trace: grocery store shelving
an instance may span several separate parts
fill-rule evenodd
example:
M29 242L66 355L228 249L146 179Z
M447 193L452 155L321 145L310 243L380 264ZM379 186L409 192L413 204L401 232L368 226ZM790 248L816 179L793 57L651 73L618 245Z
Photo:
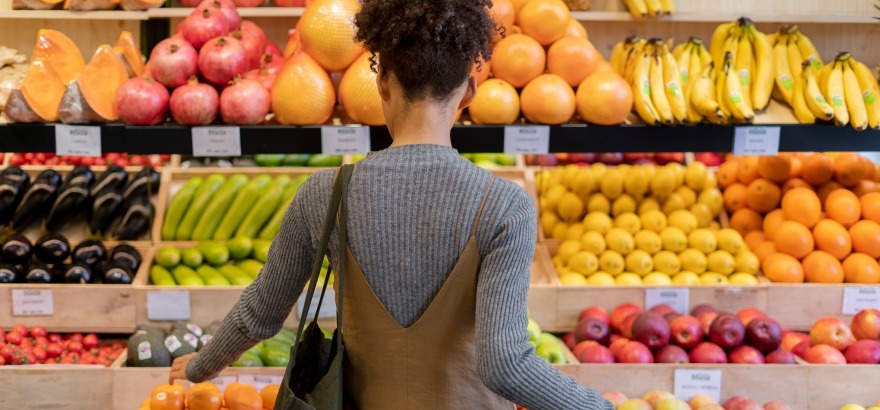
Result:
M743 16L741 13L701 13L677 12L670 16L666 16L636 20L629 12L621 11L584 11L571 13L576 20L584 22L597 21L613 22L618 21L640 21L648 23L662 22L713 23L721 23L735 20ZM762 23L789 23L807 21L811 23L828 24L877 24L871 16L862 14L833 13L820 15L790 14L747 14L752 21Z
M88 11L53 10L0 10L0 19L28 19L51 20L147 20L149 17L147 13L140 11L108 10Z
M300 17L305 9L302 7L241 7L236 9L240 16L244 18L271 17ZM182 18L187 16L192 12L193 8L179 7L172 7L168 8L157 8L148 10L147 15L151 18Z

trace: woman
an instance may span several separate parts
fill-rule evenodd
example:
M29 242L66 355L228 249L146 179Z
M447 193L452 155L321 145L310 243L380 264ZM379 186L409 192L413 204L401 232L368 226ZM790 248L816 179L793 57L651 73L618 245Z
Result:
M355 19L358 40L377 59L377 78L384 114L394 142L388 149L371 153L356 165L348 190L348 249L336 249L336 239L330 240L330 259L334 266L340 257L348 257L342 332L346 349L345 388L357 407L368 409L405 408L513 408L511 401L531 409L613 409L612 405L591 389L579 386L539 358L528 341L526 300L536 236L536 210L529 196L514 183L496 178L462 158L450 145L450 132L457 112L473 100L477 83L470 69L489 53L497 30L487 11L490 0L366 0ZM211 378L252 346L278 332L307 281L332 188L334 171L317 172L302 186L286 214L281 231L272 244L267 263L224 320L213 340L198 355L175 360L171 376L197 382Z

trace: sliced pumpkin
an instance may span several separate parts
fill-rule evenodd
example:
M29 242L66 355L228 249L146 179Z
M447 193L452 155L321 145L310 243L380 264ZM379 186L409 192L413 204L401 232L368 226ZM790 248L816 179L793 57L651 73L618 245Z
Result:
M78 79L80 89L85 100L92 109L105 120L113 121L119 118L114 105L117 89L130 78L124 64L111 47L105 44L99 47L87 66L83 70Z
M79 78L72 80L68 85L58 108L58 121L65 124L78 124L102 122L107 122L104 118L95 112L90 106L83 96L80 85Z
M135 11L140 10L146 10L152 8L156 8L162 6L165 2L165 0L120 0L120 6L125 10Z
M57 113L60 101L65 91L65 86L59 74L55 71L51 65L39 60L35 60L31 64L20 88L22 96L30 108L34 112L45 121L49 122L53 122L57 120Z
M32 55L32 60L42 60L47 62L51 66L61 79L65 86L71 81L83 70L85 63L80 50L71 39L59 31L50 29L40 29Z
M141 76L144 71L144 61L143 56L135 42L131 33L127 31L122 31L114 47L114 50L123 60L129 73L129 77Z
M57 5L63 1L61 0L13 0L13 9L23 9L42 10L46 10L54 8Z
M64 4L63 8L69 10L81 11L104 10L113 10L119 2L119 0L64 0Z

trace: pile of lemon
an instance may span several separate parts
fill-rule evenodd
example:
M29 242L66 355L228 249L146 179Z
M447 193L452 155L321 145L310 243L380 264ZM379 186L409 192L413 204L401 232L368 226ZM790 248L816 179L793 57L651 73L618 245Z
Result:
M730 284L743 285L756 284L760 262L736 230L721 227L717 220L723 203L714 175L700 162L686 166L680 164L619 166L612 167L597 163L587 167L571 165L539 173L536 177L536 185L539 191L540 221L543 232L548 238L562 241L552 259L561 282L566 285L678 285L682 286Z

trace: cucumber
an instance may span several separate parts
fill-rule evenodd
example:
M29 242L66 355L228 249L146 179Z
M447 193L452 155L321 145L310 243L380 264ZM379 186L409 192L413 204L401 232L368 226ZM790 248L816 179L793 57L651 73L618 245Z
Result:
M260 262L253 259L246 259L240 261L236 263L236 267L237 267L248 273L252 278L256 278L262 269L264 264Z
M175 280L179 285L188 286L204 286L205 284L203 279L192 269L186 266L182 265L177 265L171 272Z
M249 274L243 270L233 265L225 265L218 268L217 270L222 274L234 285L246 286L251 284L253 282L253 278Z
M236 237L252 238L256 236L265 223L269 220L277 209L284 193L286 187L290 185L291 179L287 176L283 175L274 179L267 187L254 206L249 211L235 233Z
M174 240L177 229L195 195L195 193L202 184L204 180L200 177L194 177L184 184L181 188L170 201L165 216L161 232L161 240Z
M279 202L279 204L271 218L260 231L258 238L263 239L272 240L280 230L283 219L291 202L295 196L298 189L301 184L295 181L285 189Z
M237 195L243 186L248 183L248 178L242 174L235 174L220 188L207 206L203 209L203 214L194 228L192 235L192 240L207 240L211 238L224 216L230 204Z
M170 272L165 268L158 265L153 265L150 270L150 279L153 284L157 286L176 286L177 284L174 278Z
M214 240L229 240L262 194L263 191L272 179L269 175L263 174L254 178L243 187L235 198L223 217L219 225L212 235Z
M215 266L226 264L229 260L230 255L229 250L224 244L212 241L204 241L199 243L195 248L200 251L204 258L205 263Z
M203 265L196 270L197 273L207 285L214 286L228 286L232 283L223 275L218 271L212 267L205 265Z
M177 229L175 236L175 240L190 240L193 231L197 223L202 216L206 207L207 207L215 193L218 191L225 181L225 177L219 174L213 174L206 178L199 188L195 192L193 199Z
M272 241L270 240L258 239L253 240L254 249L252 257L256 260L262 263L266 263L268 256L269 251L271 247Z

